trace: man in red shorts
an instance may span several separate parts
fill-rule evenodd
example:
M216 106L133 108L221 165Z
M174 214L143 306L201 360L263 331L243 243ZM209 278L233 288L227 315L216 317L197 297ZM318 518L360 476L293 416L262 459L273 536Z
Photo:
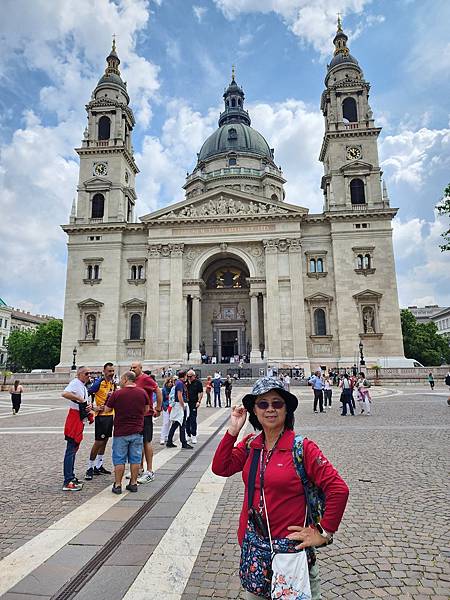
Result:
M144 417L143 455L146 462L146 469L137 480L140 484L148 483L154 480L153 463L153 449L152 445L153 431L153 416L157 417L161 414L162 398L162 393L159 387L153 378L142 372L142 364L136 361L131 364L130 370L135 373L136 377L135 383L137 387L145 390L148 395L150 403L147 412ZM156 393L156 407L153 406L153 394ZM142 461L142 469L143 467L143 459Z

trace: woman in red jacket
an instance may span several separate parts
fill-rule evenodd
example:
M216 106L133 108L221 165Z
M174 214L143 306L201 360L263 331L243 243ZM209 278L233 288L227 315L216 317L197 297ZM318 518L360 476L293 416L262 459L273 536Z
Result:
M306 501L303 486L294 461L294 413L298 405L298 400L293 394L285 390L281 382L274 378L265 377L257 381L251 393L243 397L243 406L233 407L228 429L217 449L212 464L212 470L217 475L227 477L241 471L245 487L244 500L239 521L238 540L241 547L244 538L252 532L262 538L267 537L267 511L272 539L288 539L287 544L293 544L298 551L331 543L333 534L337 531L345 509L349 491L346 484L315 443L307 438L303 440L303 464L307 478L321 489L325 497L326 507L320 522L314 526L306 526ZM312 600L320 599L320 584L317 566L310 561L310 580ZM246 583L248 600L264 597L270 599L270 583L263 589ZM236 444L238 435L246 423L247 413L252 426L261 433L245 437L240 443ZM254 455L257 451L259 456L256 474L251 485L253 500L249 502L249 476ZM265 574L265 564L260 567ZM253 565L253 569L258 570L258 565ZM262 489L265 497L264 505Z

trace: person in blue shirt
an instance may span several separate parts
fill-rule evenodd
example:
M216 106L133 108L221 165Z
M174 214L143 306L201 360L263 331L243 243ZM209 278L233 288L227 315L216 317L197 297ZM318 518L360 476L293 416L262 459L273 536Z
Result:
M323 406L323 391L325 384L324 378L321 371L317 370L314 375L310 376L309 383L312 387L314 392L314 413L317 413L317 404L319 404L319 408L321 413L325 412Z

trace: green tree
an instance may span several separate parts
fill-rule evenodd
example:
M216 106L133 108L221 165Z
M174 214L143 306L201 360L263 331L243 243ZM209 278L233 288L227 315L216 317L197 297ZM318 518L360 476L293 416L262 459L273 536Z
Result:
M406 309L401 310L401 321L405 356L408 358L414 358L426 366L435 366L450 361L450 349L446 339L438 334L436 324L432 322L424 323L418 323L412 313Z
M450 218L450 182L444 190L444 195L440 203L436 207L440 215L448 215ZM445 243L442 245L440 245L441 251L450 251L450 228L442 234Z
M7 341L8 355L8 362L11 368L16 371L29 371L36 368L47 369L53 369L59 361L62 333L62 321L58 319L54 319L46 323L42 324L34 331L27 330L21 331L15 331L11 333Z

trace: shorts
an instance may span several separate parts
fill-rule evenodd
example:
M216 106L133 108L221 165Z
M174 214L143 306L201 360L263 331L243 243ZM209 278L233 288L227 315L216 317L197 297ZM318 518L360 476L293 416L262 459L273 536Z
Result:
M95 426L95 441L102 441L106 440L112 436L113 428L113 415L109 415L105 416L97 415L94 422Z
M153 417L151 416L144 416L143 442L148 443L152 441L153 437Z
M141 462L143 447L143 438L142 434L132 434L130 435L113 437L112 450L112 457L113 465L123 465L128 462L130 464L140 464Z

